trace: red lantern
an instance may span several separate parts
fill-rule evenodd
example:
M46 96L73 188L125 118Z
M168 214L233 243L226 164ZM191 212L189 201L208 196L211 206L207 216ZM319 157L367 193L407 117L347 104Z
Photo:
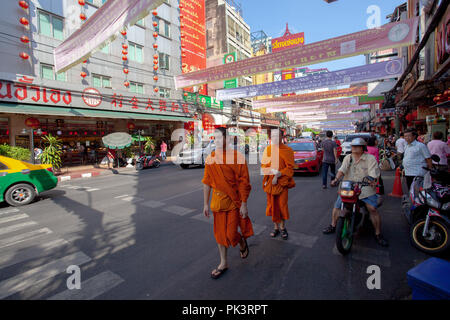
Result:
M87 63L87 60L84 60L83 63Z
M25 119L25 125L29 127L34 129L38 128L40 123L38 119L32 117Z
M153 77L154 81L158 81L158 76L155 76Z
M153 46L154 49L157 49L158 47L159 46L155 43Z
M124 36L127 34L126 30L122 30L122 31L119 32Z
M154 16L157 16L157 11L155 10L153 10L152 13Z
M130 121L127 125L127 128L130 130L134 130L135 128L135 124L131 122Z
M25 36L23 36L20 38L21 42L25 43L29 43L29 41L30 41L28 37L24 35Z
M183 7L183 6L180 2L179 7L181 10Z
M158 66L156 64L154 67L155 72L156 71L158 70Z
M123 55L127 55L129 53L125 50L123 50L122 53Z
M186 93L185 91L184 96L187 97L188 95L187 91Z
M124 84L125 87L127 87L131 84L127 81L125 81Z
M156 92L156 93L160 90L157 88L158 87L154 88L154 92Z
M87 73L83 71L83 72L80 73L80 76L84 78L87 76Z
M19 1L19 6L25 10L28 9L29 6L27 2L22 0L23 1Z
M155 66L156 65L158 64L158 60L154 60L153 62Z
M122 47L124 49L128 49L128 45L127 44L123 44Z
M158 37L158 33L156 32L154 32L153 35L154 38L157 38Z
M181 13L180 15L180 19L182 19L184 17Z
M80 6L84 6L85 4L85 0L78 0L78 2Z
M26 53L25 52L21 52L19 55L23 60L27 60L29 57L30 56Z
M127 56L124 55L122 58L123 61L127 61Z
M126 75L127 74L129 73L129 70L126 68L124 68L123 71Z
M22 25L27 26L29 25L29 21L24 17L21 17L20 20L19 20Z
M158 25L158 24L155 20L153 23L154 28L155 27L159 26Z
M159 57L156 53L153 57L156 61Z
M407 114L405 117L405 118L408 122L412 121L413 116L411 115L413 114Z
M86 15L83 13L80 14L80 19L84 21L84 19L85 21L87 17L86 16Z
M180 28L184 28L184 25L182 24L180 24Z

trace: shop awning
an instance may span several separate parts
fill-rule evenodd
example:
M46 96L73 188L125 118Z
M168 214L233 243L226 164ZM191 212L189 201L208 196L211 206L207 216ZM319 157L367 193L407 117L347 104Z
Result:
M0 102L0 113L14 113L23 114L64 116L83 117L111 118L118 119L148 120L182 121L185 122L194 120L188 117L182 117L166 115L149 114L126 112L120 112L104 110L87 109L63 107L50 107L42 105L19 104L9 103L4 103Z

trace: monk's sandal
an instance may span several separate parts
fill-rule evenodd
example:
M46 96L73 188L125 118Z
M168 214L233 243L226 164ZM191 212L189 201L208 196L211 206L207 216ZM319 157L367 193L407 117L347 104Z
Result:
M275 229L271 232L270 236L273 238L277 237L280 233L279 229Z
M284 229L282 229L281 232L281 237L284 239L282 240L287 240L288 238L288 233L286 228Z

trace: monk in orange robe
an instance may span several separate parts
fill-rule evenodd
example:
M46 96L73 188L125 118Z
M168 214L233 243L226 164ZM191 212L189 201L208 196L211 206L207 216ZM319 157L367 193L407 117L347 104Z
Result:
M278 134L278 138L275 133L271 144L264 151L261 167L264 175L263 182L263 188L267 195L267 199L266 216L271 216L274 224L274 229L269 236L275 237L281 233L282 239L287 240L288 234L285 223L289 219L288 198L288 189L295 187L295 182L293 178L294 171L293 170L295 164L294 159L294 153L292 149L284 144L282 134ZM273 142L275 139L276 143Z
M212 278L216 279L222 275L228 268L227 257L227 247L240 245L241 258L246 259L249 253L249 249L246 239L254 234L251 222L248 216L247 202L251 189L249 178L248 168L243 155L236 151L230 145L227 149L226 136L226 129L220 127L215 134L215 140L216 150L207 157L205 164L204 177L202 181L204 185L204 207L203 212L206 217L210 217L209 210L213 211L214 221L214 233L216 241L218 245L220 256L220 264L211 274ZM211 203L209 204L211 189L213 189ZM237 231L239 226L241 232Z

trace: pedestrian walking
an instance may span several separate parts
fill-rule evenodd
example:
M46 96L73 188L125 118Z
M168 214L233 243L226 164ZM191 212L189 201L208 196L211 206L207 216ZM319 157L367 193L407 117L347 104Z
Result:
M434 154L438 155L440 159L439 163L433 161L433 165L434 164L439 167L439 169L443 170L447 170L448 169L447 158L447 154L450 154L450 147L442 140L443 138L443 134L441 131L437 131L433 133L433 140L430 141L427 145L431 155L435 155Z
M426 145L418 141L417 142L418 133L413 129L409 129L405 131L404 137L407 143L404 154L403 163L408 190L410 189L413 179L417 176L423 176L427 172L422 168L426 166L431 169L432 167L432 162L430 153Z
M294 171L293 170L295 164L294 159L294 153L291 148L282 143L283 138L280 133L278 139L271 139L271 143L264 151L261 167L264 175L263 182L263 189L267 195L267 199L266 216L271 216L274 224L274 230L269 234L273 238L280 234L284 240L288 240L288 233L286 227L286 222L290 216L288 206L288 189L295 187L295 182L293 178Z
M342 153L342 149L341 142L338 137L339 136L335 136L334 140L337 146L336 151L337 151L336 158L336 164L340 158L340 157Z
M367 153L372 155L374 156L376 160L378 165L379 165L379 148L377 144L377 140L376 137L372 137L372 136L368 139L367 146ZM378 178L378 182L380 186L379 189L379 194L384 195L384 183L381 176L381 171L380 174Z
M395 142L395 146L397 151L397 159L399 164L403 163L402 162L405 150L405 148L407 144L406 140L404 138L404 134L402 131L400 134L400 138Z
M230 246L234 247L239 243L241 258L243 259L247 258L249 254L249 247L246 239L254 234L251 222L248 216L247 200L251 190L248 169L244 156L226 144L226 128L217 128L214 135L216 148L206 159L205 164L204 176L202 181L204 193L204 207L203 212L206 217L210 217L209 209L213 212L214 220L214 234L218 246L220 257L220 263L218 267L212 271L211 277L215 279L219 278L228 269L227 250ZM211 188L212 192L211 204L210 202ZM237 232L239 227L242 232Z
M165 160L166 159L167 145L163 139L162 142L160 146L161 152L161 156L162 160Z
M332 181L336 175L335 169L336 171L337 153L337 146L336 142L332 140L333 132L328 130L326 133L326 139L322 143L322 147L324 155L323 157L322 172L322 188L325 189L327 188L328 180L328 170L330 167L330 176Z

